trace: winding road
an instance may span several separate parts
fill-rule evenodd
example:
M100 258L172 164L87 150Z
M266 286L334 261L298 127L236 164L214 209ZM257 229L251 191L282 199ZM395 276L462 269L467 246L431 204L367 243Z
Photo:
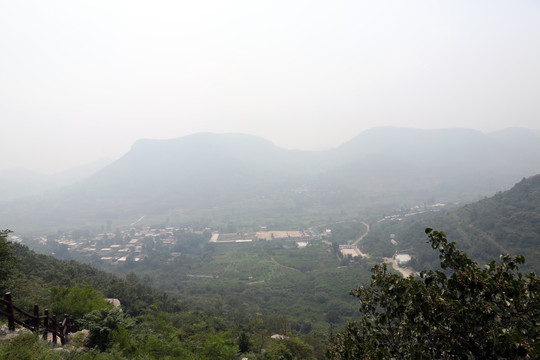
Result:
M396 260L393 258L383 258L384 262L392 265L393 269L401 273L403 277L407 277L413 274L413 270L399 267ZM352 245L354 245L354 250L361 256L366 258L370 258L370 255L362 252L358 247L358 244L370 233L370 227L368 223L362 222L366 227L366 232L353 242Z

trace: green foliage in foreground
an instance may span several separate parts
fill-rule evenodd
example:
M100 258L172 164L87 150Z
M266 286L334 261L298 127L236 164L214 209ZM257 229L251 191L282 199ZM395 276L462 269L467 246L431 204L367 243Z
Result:
M0 230L0 291L3 292L7 289L9 283L13 275L13 270L17 263L17 259L13 256L12 245L7 240L7 235L13 231L5 229L7 230Z
M30 333L23 333L9 340L0 341L0 358L7 360L54 360L58 359L73 360L118 360L139 359L149 360L153 359L210 360L238 360L245 357L251 360L314 360L313 349L308 345L296 338L292 338L284 340L273 340L264 353L239 353L233 337L228 333L212 334L201 340L183 341L173 334L169 335L159 332L137 329L131 332L119 327L120 331L111 332L109 338L113 346L105 351L95 348L89 350L70 347L54 347L34 334Z
M327 356L333 359L408 359L451 359L540 358L540 277L532 273L522 276L517 265L524 262L523 256L501 256L501 264L492 262L485 267L480 266L446 239L446 234L427 228L426 232L432 248L438 250L443 271L423 271L418 279L411 277L405 279L388 273L385 265L373 267L371 286L367 287L361 286L350 293L360 299L360 311L363 315L359 321L348 323L346 329L331 336L331 342Z
M37 335L30 333L24 333L9 340L1 341L0 344L0 358L7 360L24 360L47 359L62 359L62 355L57 351L56 352L43 341L39 340Z
M231 330L200 332L190 335L173 326L169 314L156 311L135 319L116 309L102 309L87 314L83 322L85 327L89 328L89 335L85 342L86 348L74 346L82 343L78 339L79 335L74 335L72 340L66 347L58 348L48 344L35 334L23 333L11 339L0 341L0 359L69 359L73 360L86 359L184 359L211 360L237 360L244 357L253 360L301 359L306 360L315 359L314 347L297 337L292 337L280 340L269 339L259 343L260 339L246 340L253 349L244 348L243 353L239 346L239 339Z
M125 330L133 326L134 321L120 309L116 308L104 308L97 310L95 310L85 315L85 317L80 321L84 328L89 329L89 335L87 343L88 347L96 347L103 351L111 346L111 338L115 332L117 333L120 331Z
M11 339L0 341L0 359L7 360L98 360L119 360L126 359L122 354L117 351L113 351L105 353L96 349L82 352L80 349L61 348L52 346L33 333L23 333Z
M112 304L108 303L103 294L93 288L90 284L82 287L76 285L70 288L62 287L53 287L51 290L51 310L53 314L69 314L78 319L95 310L98 310L106 308L113 308Z
M277 315L268 315L224 312L222 308L194 310L182 305L174 299L145 285L133 274L128 274L125 281L74 261L60 261L48 256L38 255L23 246L8 244L9 255L18 260L15 267L10 268L14 275L10 285L15 303L28 311L32 310L33 303L44 304L59 315L64 313L75 314L78 323L89 330L88 338L75 333L67 347L54 348L33 334L24 333L10 339L0 338L0 359L153 359L227 359L236 360L244 356L252 360L273 360L284 354L289 359L321 359L324 353L324 342L326 338L323 333L301 335L291 330L285 318ZM123 305L123 311L112 308L105 302L104 295L119 298ZM289 335L290 339L273 341L270 337L275 331ZM245 332L244 345L240 350L240 335Z

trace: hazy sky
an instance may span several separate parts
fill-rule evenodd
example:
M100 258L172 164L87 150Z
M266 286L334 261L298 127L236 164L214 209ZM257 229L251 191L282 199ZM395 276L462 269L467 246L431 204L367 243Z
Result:
M312 149L336 146L373 126L395 126L425 128L463 127L489 131L515 126L540 129L540 1L378 1L253 1L198 1L4 0L0 2L0 169L20 167L49 173L104 157L119 158L139 138L175 138L202 131L247 133L261 136L285 148Z

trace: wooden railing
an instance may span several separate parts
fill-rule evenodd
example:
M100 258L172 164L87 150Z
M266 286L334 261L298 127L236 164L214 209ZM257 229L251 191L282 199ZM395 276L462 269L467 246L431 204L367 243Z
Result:
M59 337L62 345L65 344L69 337L69 333L75 329L75 323L72 317L65 314L62 322L57 321L56 315L49 316L49 310L45 308L44 315L39 315L39 308L37 304L34 305L34 313L33 315L26 312L16 306L12 303L11 293L9 292L4 294L4 299L0 299L0 303L5 305L5 311L0 310L0 315L2 315L8 319L8 328L11 332L15 330L15 324L18 324L30 330L31 331L42 335L44 339L48 339L48 333L52 334L52 342L56 344ZM26 321L21 320L21 315L30 321ZM40 325L43 321L43 326Z

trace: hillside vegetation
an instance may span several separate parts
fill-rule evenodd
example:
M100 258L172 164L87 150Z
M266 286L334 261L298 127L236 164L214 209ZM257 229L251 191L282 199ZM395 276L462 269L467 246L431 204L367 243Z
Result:
M5 263L15 267L14 275L2 287L11 290L16 303L29 311L35 302L61 313L75 313L92 333L85 343L95 350L73 353L71 358L91 358L99 354L104 358L149 358L238 359L241 355L253 359L323 359L328 342L327 335L333 327L343 327L346 320L354 320L356 306L347 293L359 284L368 284L368 269L380 261L380 256L391 256L394 250L413 248L415 268L438 268L439 259L418 232L424 223L434 223L449 234L481 264L496 259L501 252L517 254L525 248L528 262L522 265L525 271L538 268L540 194L540 174L521 181L511 189L453 211L440 213L434 216L427 213L407 221L375 223L361 246L373 256L342 266L332 249L360 237L366 230L364 223L344 221L323 225L331 229L333 243L318 241L303 249L298 249L286 240L261 241L247 244L208 244L209 234L180 233L175 246L176 258L158 241L148 239L146 246L151 250L143 262L105 267L124 279L73 261L63 261L35 253L24 246L3 243L5 252L12 246L12 252L18 263L14 265L13 258L6 258ZM47 353L48 349L32 336L20 336L12 343L0 343L0 353L13 351L15 344L24 343L26 347ZM334 338L330 348L332 356L347 358L350 349L356 349L354 344ZM119 298L125 311L120 313L102 300L106 297ZM377 243L379 237L391 232L396 234L397 245ZM518 355L533 346L528 335L513 351ZM379 275L398 284L399 276L375 270L374 279ZM286 335L288 340L271 340L271 334ZM506 266L514 273L512 258L506 256ZM396 302L391 307L406 300L399 297L386 300ZM440 272L430 275L444 282ZM403 283L406 288L413 284L410 278ZM437 351L431 344L427 344L429 351ZM348 326L346 331L358 331ZM474 273L480 267L471 267ZM494 264L491 271L498 271Z
M77 322L91 331L85 345L94 350L82 352L76 349L65 352L54 352L32 335L21 335L13 339L0 342L0 354L6 359L35 359L38 353L44 358L94 359L97 355L101 359L162 359L166 358L185 359L237 359L240 353L252 353L250 359L276 359L279 354L288 354L297 358L308 359L322 358L325 350L326 333L304 334L292 330L286 318L278 315L243 314L240 318L234 309L228 310L218 307L200 306L195 309L186 303L145 285L133 274L127 274L124 280L89 266L72 261L57 260L49 256L36 254L24 246L6 243L4 232L0 239L9 260L9 265L3 258L0 263L11 274L2 289L11 291L13 300L17 306L31 313L34 302L59 314L67 313L78 315ZM105 297L120 299L124 311L118 311L104 301ZM273 340L269 336L276 333L288 336L288 341Z
M73 261L67 262L36 254L19 244L10 251L4 232L0 239L4 245L0 267L7 272L9 281L2 285L13 290L16 303L26 309L31 308L31 300L41 300L57 312L77 314L80 325L90 330L86 340L74 335L73 345L60 352L54 351L35 336L24 334L0 342L0 356L7 359L30 359L39 358L62 359L237 359L245 357L255 360L302 359L323 359L327 343L327 332L300 328L294 329L284 316L242 313L238 310L247 306L240 297L226 306L210 306L204 303L197 311L188 303L182 303L141 284L133 274L122 280ZM536 356L540 350L537 343L539 278L532 274L522 276L516 267L524 261L522 256L504 257L500 265L492 261L487 268L477 264L447 241L445 234L427 229L432 248L440 250L441 269L453 271L436 271L422 272L420 281L387 272L385 264L373 267L371 288L361 286L351 293L361 299L362 321L347 324L346 330L332 336L327 356L338 359L355 359L364 357L359 354L384 354L398 358L407 358L411 355L420 358L452 358L466 354L486 358L502 355L508 358L521 358L528 355ZM312 264L294 261L287 265L277 264L293 272L313 272ZM104 302L104 295L115 296L128 304L123 312ZM214 295L226 298L241 288L225 281L230 286L219 289ZM279 253L270 249L271 256L287 262L287 255ZM42 298L26 298L37 288ZM310 284L302 277L288 291L300 284ZM287 288L286 277L281 277L280 286ZM270 334L280 334L278 339L271 339ZM76 347L77 343L87 345L86 349ZM413 336L417 341L402 341ZM268 305L277 303L282 299L274 299ZM321 302L329 301L320 293ZM313 283L320 289L322 282ZM344 279L335 272L335 278ZM198 301L203 299L190 294ZM75 281L86 283L79 286Z
M418 278L404 278L387 272L386 264L374 267L370 286L360 286L350 294L360 299L360 320L347 324L346 328L332 337L328 355L333 359L492 359L537 359L540 355L539 329L540 323L540 277L532 273L523 276L519 269L524 260L523 256L504 256L498 261L492 261L486 266L474 262L462 251L457 249L454 243L448 241L444 233L427 228L426 232L430 246L438 252L441 270L422 271Z
M418 269L436 267L438 260L422 237L418 235L422 229L431 225L442 230L465 251L478 261L488 262L502 254L526 254L527 261L522 268L526 270L540 271L540 175L535 175L521 181L508 191L500 192L491 197L466 205L459 209L451 212L446 211L436 216L425 216L398 223L385 223L374 225L374 229L366 241L367 249L381 255L391 255L394 250L413 248L417 255L415 262ZM395 233L399 244L396 248L389 244L389 233ZM383 243L387 245L379 247Z

